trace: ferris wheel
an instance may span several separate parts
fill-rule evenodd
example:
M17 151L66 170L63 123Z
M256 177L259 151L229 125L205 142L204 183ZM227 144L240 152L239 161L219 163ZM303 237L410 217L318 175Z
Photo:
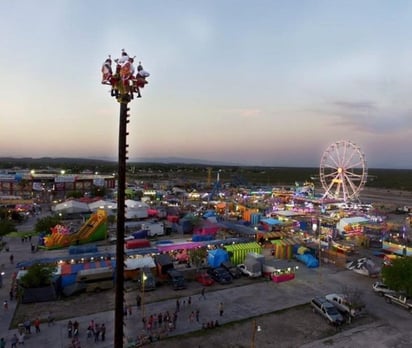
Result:
M343 140L344 141L338 141L330 145L322 155L320 166L320 180L325 192L322 198L332 198L342 200L345 202L352 200L357 199L360 192L365 186L367 179L367 169L365 157L360 148L352 142Z

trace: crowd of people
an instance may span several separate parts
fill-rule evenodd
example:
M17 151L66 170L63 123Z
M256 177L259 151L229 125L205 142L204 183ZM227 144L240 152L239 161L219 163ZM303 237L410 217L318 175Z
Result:
M139 334L134 338L133 347L139 347L159 340L168 335L177 328L177 325L198 325L201 329L207 329L219 327L219 323L217 319L211 320L204 320L207 318L201 318L201 314L199 306L193 300L192 296L177 298L175 304L175 308L171 310L167 310L163 312L155 313L146 316L142 313L141 322L142 320L142 328ZM223 302L219 302L217 308L216 315L223 316ZM202 288L198 301L206 300L205 292L205 288ZM139 309L141 305L141 299L139 295L137 295L136 300L137 308ZM186 318L187 323L183 323Z

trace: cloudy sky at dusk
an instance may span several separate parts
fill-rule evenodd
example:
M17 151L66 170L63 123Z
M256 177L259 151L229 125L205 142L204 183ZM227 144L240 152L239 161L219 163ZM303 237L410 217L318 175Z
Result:
M248 165L318 167L323 152L333 143L340 140L351 140L363 150L370 168L412 168L412 1L325 0L321 1L233 0L148 0L115 2L102 0L21 0L0 2L0 58L2 86L0 96L0 156L27 157L117 157L119 105L110 95L110 87L101 84L100 67L109 53L116 59L123 48L150 72L149 84L142 90L143 98L132 101L128 130L129 158L180 157Z

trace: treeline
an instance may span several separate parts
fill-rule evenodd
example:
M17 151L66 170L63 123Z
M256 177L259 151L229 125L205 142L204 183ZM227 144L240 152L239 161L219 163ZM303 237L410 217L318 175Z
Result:
M146 180L171 179L185 181L195 180L205 182L216 182L218 174L221 182L230 183L236 186L241 185L259 185L263 186L278 185L292 185L296 182L302 183L306 181L317 181L319 176L319 168L283 167L226 166L222 165L210 165L179 163L151 163L131 162L127 164L127 176ZM86 171L108 174L117 173L117 162L99 160L71 158L23 158L19 159L11 158L0 158L0 169L9 169L13 168L56 171L65 170L66 173L80 173ZM400 169L369 169L367 186L371 187L406 190L412 191L412 170Z

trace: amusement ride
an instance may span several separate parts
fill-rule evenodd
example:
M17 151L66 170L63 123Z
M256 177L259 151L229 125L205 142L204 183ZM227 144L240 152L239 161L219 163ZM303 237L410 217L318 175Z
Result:
M365 156L360 147L351 141L341 140L330 145L324 152L321 158L319 177L320 181L325 192L322 198L327 198L339 200L346 202L358 199L360 193L366 184L368 172Z

